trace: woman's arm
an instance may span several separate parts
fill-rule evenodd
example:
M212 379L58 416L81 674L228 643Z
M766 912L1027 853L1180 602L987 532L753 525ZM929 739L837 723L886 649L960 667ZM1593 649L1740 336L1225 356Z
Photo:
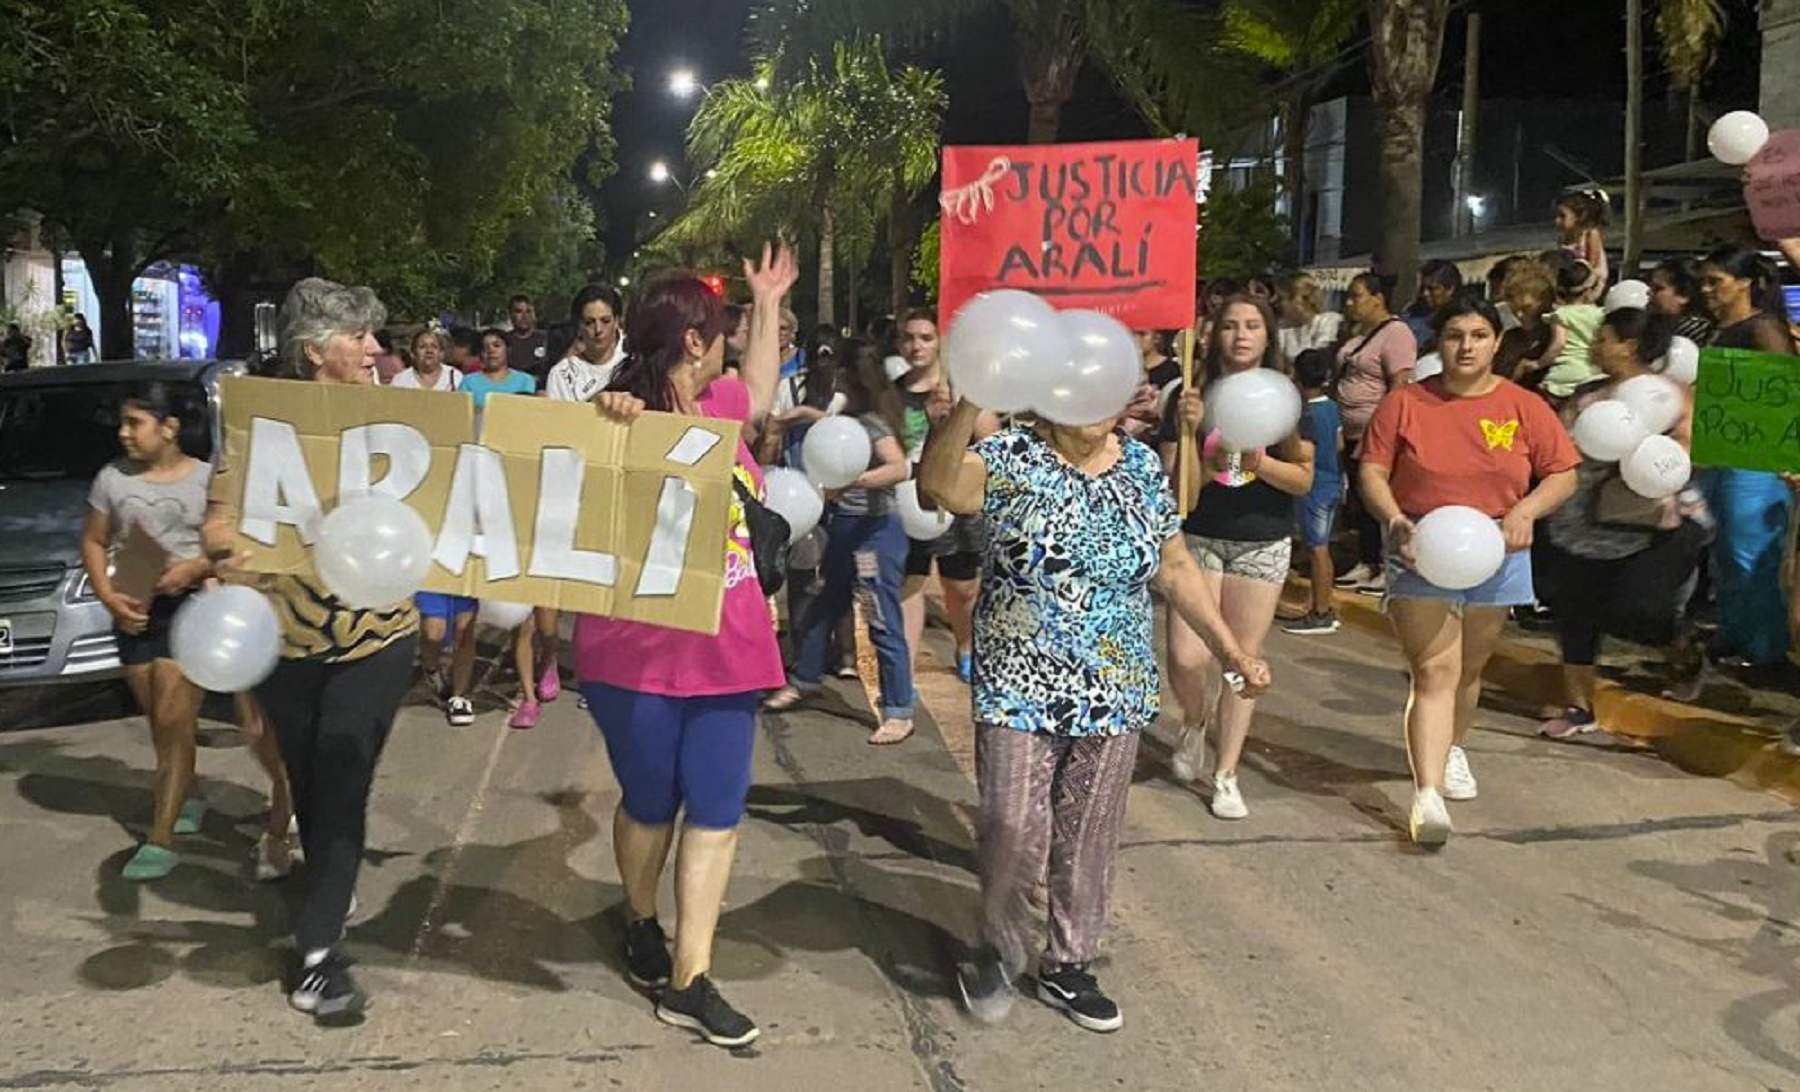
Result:
M1205 413L1203 394L1198 390L1184 390L1177 404L1177 426L1174 441L1159 444L1159 454L1166 473L1179 493L1182 479L1179 469L1181 438L1185 435L1197 435ZM1178 497L1181 512L1191 512L1196 508L1201 494L1211 478L1204 464L1196 472L1187 475L1186 495ZM1201 446L1196 437L1196 451Z
M931 430L922 455L918 475L920 493L940 509L956 514L972 514L980 512L985 502L986 464L969 447L983 410L964 398L959 401L946 419Z
M870 490L886 489L899 484L909 477L910 467L898 440L892 436L883 436L875 442L873 450L879 461L878 465L866 471L851 483L848 488Z
M1528 550L1533 543L1535 523L1567 501L1576 488L1577 470L1570 469L1548 475L1524 498L1505 514L1502 520L1502 528L1508 552Z
M1213 652L1221 664L1244 678L1243 697L1255 697L1268 688L1271 678L1267 663L1244 653L1223 618L1216 603L1207 593L1199 568L1179 534L1164 540L1161 551L1161 567L1152 585Z
M1294 496L1303 496L1312 489L1315 463L1315 449L1313 444L1291 435L1273 450L1278 453L1274 458L1265 453L1251 469L1276 489Z
M109 550L112 537L111 518L107 512L90 508L82 531L81 552L84 569L94 595L109 612L123 631L129 634L141 633L148 620L145 605L119 593L113 587L109 571Z
M1782 355L1795 355L1795 344L1788 329L1776 316L1766 314L1752 325L1757 351Z
M750 393L751 423L759 423L765 418L774 399L781 364L779 338L779 311L782 299L798 278L798 264L793 252L784 244L773 246L765 244L760 264L744 259L745 276L752 290L753 302L748 343L740 368L740 375Z
M1401 509L1390 486L1391 471L1385 466L1365 461L1359 464L1358 481L1362 500L1371 516L1385 529L1387 542L1410 566L1412 562L1411 545L1413 524Z

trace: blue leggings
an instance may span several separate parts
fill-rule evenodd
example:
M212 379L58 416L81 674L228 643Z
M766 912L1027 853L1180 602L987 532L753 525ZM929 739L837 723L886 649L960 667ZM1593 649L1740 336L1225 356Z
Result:
M581 688L605 742L614 773L622 789L624 810L634 821L647 826L671 825L685 805L687 825L718 830L735 829L741 820L751 779L759 694L752 693L680 698L634 691L586 681Z
M1722 652L1735 653L1758 665L1785 660L1789 649L1785 598L1779 585L1790 499L1788 489L1775 474L1740 470L1714 470L1703 476L1702 486L1717 523L1717 536L1711 550L1714 593L1718 608L1718 643Z

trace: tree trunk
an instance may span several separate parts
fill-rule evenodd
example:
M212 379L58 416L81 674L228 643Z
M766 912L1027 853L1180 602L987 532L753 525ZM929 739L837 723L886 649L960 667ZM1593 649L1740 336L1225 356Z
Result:
M1283 181L1289 204L1290 227L1296 246L1296 253L1304 260L1310 253L1311 240L1307 238L1305 176L1305 154L1308 126L1309 96L1305 90L1299 90L1284 104L1282 125L1284 165Z
M1028 142L1034 144L1054 143L1058 137L1061 109L1071 98L1084 56L1082 17L1077 3L1063 3L1061 12L1035 18L1030 26L1021 25L1020 51L1023 87L1029 104Z
M902 319L909 304L913 251L917 241L916 219L904 187L896 177L890 199L890 211L888 221L889 237L892 314L897 323Z
M1480 94L1480 60L1481 16L1478 10L1468 14L1465 43L1464 82L1458 139L1453 216L1454 236L1473 235L1479 227L1469 200L1475 196L1474 168L1478 145Z
M1395 301L1408 302L1416 295L1421 234L1423 138L1426 106L1435 81L1450 0L1369 0L1371 35L1370 61L1374 99L1381 112L1381 178L1385 193L1381 259L1397 280Z
M1051 99L1035 99L1030 102L1028 129L1028 144L1046 144L1055 143L1059 134L1060 114L1063 102Z
M140 270L134 231L125 228L77 241L87 266L99 309L95 322L101 352L107 360L132 360L136 355L131 294L132 283Z
M818 281L818 308L816 322L835 325L835 254L836 238L833 209L827 204L821 209L819 235Z
M1625 118L1625 235L1619 273L1620 278L1635 277L1641 253L1644 204L1642 190L1641 149L1643 82L1642 0L1626 0L1626 42L1627 92Z
M254 321L254 303L248 286L255 264L251 256L240 253L230 255L209 272L208 284L220 307L220 332L214 355L217 359L247 361L253 357L256 349Z

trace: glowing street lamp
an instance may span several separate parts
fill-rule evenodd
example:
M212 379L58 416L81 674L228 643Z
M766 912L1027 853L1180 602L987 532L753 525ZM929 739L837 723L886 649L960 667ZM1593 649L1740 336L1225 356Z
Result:
M668 91L677 98L687 99L696 93L700 88L698 76L692 69L680 68L671 72L668 78Z
M649 166L648 174L651 181L658 184L668 183L673 177L666 160L658 159Z

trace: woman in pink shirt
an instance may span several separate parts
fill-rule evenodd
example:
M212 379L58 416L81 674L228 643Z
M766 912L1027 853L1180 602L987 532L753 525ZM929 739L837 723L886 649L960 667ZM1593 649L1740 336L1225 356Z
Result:
M614 850L626 896L625 960L628 976L641 987L660 991L655 1014L666 1023L693 1029L713 1044L737 1048L757 1038L760 1029L721 997L708 976L714 936L749 785L760 693L786 683L774 628L755 569L750 534L741 506L734 498L725 549L725 590L719 630L715 636L585 615L575 624L575 661L589 708L604 738L623 796L614 821ZM627 313L628 354L596 401L607 414L627 423L648 409L759 424L773 401L780 363L777 320L781 299L797 279L797 263L785 246L744 267L755 302L740 378L722 377L727 323L721 299L692 274L669 274L650 283ZM677 925L673 959L657 916L657 891L682 812L675 884ZM761 471L740 439L735 475L738 482L760 496Z
M1382 398L1390 391L1411 382L1417 361L1417 340L1404 320L1391 311L1393 280L1370 271L1353 278L1344 305L1345 316L1356 332L1338 351L1335 394L1341 408L1342 432L1347 457L1346 474L1353 494L1347 515L1358 539L1358 564L1334 581L1339 586L1378 596L1385 591L1381 528L1369 515L1358 484L1361 440Z

